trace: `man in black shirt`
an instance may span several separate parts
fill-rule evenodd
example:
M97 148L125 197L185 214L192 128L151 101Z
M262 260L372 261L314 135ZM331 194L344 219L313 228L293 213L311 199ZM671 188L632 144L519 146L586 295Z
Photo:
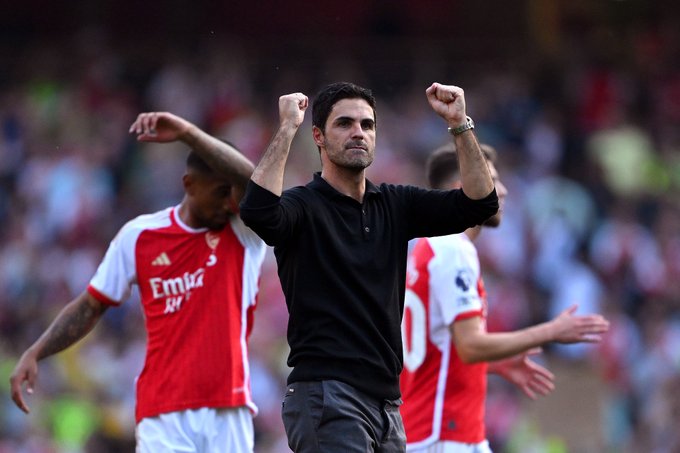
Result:
M290 447L296 452L400 452L405 450L405 437L398 409L400 402L399 377L402 367L401 319L403 310L408 241L412 238L456 233L483 222L498 210L498 199L482 152L472 131L474 124L466 115L463 89L435 83L425 91L431 107L446 121L459 152L462 190L435 191L409 186L383 184L376 186L365 178L365 170L373 162L376 136L375 100L370 90L342 81L325 87L316 97L312 112L313 136L320 153L322 168L307 185L282 191L284 168L293 138L303 121L309 98L299 92L279 98L280 126L253 174L241 206L241 218L268 244L274 246L279 275L289 311L288 340L291 350L287 363L292 367L282 413Z

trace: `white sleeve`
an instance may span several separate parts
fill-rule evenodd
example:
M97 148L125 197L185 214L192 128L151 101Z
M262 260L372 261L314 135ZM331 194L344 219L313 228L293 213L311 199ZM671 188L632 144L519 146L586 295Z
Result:
M474 316L482 312L483 304L479 294L478 285L480 274L480 268L477 253L474 247L471 243L458 240L434 245L435 256L430 263L430 283L432 303L436 304L446 325L449 325L462 316Z
M234 216L231 225L235 234L246 250L243 273L243 296L248 306L255 306L257 295L259 288L259 281L261 274L261 267L264 260L266 250L266 246L263 240L252 230L243 223L239 216Z
M102 302L117 305L123 302L129 297L132 285L136 283L135 244L142 230L138 228L132 228L128 222L119 232L111 242L105 255L90 283L90 288L95 290L94 296Z

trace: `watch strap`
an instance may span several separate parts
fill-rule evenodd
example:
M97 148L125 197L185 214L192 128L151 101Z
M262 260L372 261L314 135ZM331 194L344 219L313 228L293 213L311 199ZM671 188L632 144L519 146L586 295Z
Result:
M466 122L458 127L454 128L448 127L448 131L451 135L455 136L459 135L468 130L474 129L474 123L472 119L468 116L466 118Z

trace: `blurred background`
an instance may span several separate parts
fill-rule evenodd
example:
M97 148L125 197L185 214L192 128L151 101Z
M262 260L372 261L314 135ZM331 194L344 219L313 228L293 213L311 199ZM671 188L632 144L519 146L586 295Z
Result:
M378 101L378 156L369 171L371 181L425 185L423 163L429 152L449 139L444 122L430 109L423 92L433 81L463 86L479 139L498 148L500 173L509 191L502 227L484 233L478 242L490 303L489 330L510 330L547 320L575 302L581 312L603 312L611 321L611 331L599 346L546 347L539 359L557 374L557 391L534 403L500 380L491 378L487 418L489 438L496 452L680 452L680 31L680 3L669 0L532 0L471 2L454 0L307 2L302 0L235 2L97 0L1 2L0 7L0 453L134 452L134 382L145 354L145 333L137 296L109 312L93 333L73 348L41 363L37 393L27 398L33 413L22 414L8 398L8 376L21 353L36 339L63 306L86 287L113 236L128 218L179 203L186 148L180 145L139 145L126 131L140 111L171 111L234 143L256 163L278 124L278 96L299 90L311 96L324 84L345 79L373 89ZM270 249L265 262L251 348L253 391L261 412L256 419L256 453L288 452L280 418L280 403L287 374L285 333L287 314ZM286 171L285 187L305 183L320 166L308 117L297 136Z

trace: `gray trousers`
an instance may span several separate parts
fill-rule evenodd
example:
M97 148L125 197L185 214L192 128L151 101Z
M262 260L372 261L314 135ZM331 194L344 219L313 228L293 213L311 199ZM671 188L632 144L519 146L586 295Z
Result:
M406 437L399 409L402 400L381 400L373 398L345 383L333 380L318 381L294 382L288 386L282 404L282 418L288 440L289 447L296 453L400 453L405 452Z

